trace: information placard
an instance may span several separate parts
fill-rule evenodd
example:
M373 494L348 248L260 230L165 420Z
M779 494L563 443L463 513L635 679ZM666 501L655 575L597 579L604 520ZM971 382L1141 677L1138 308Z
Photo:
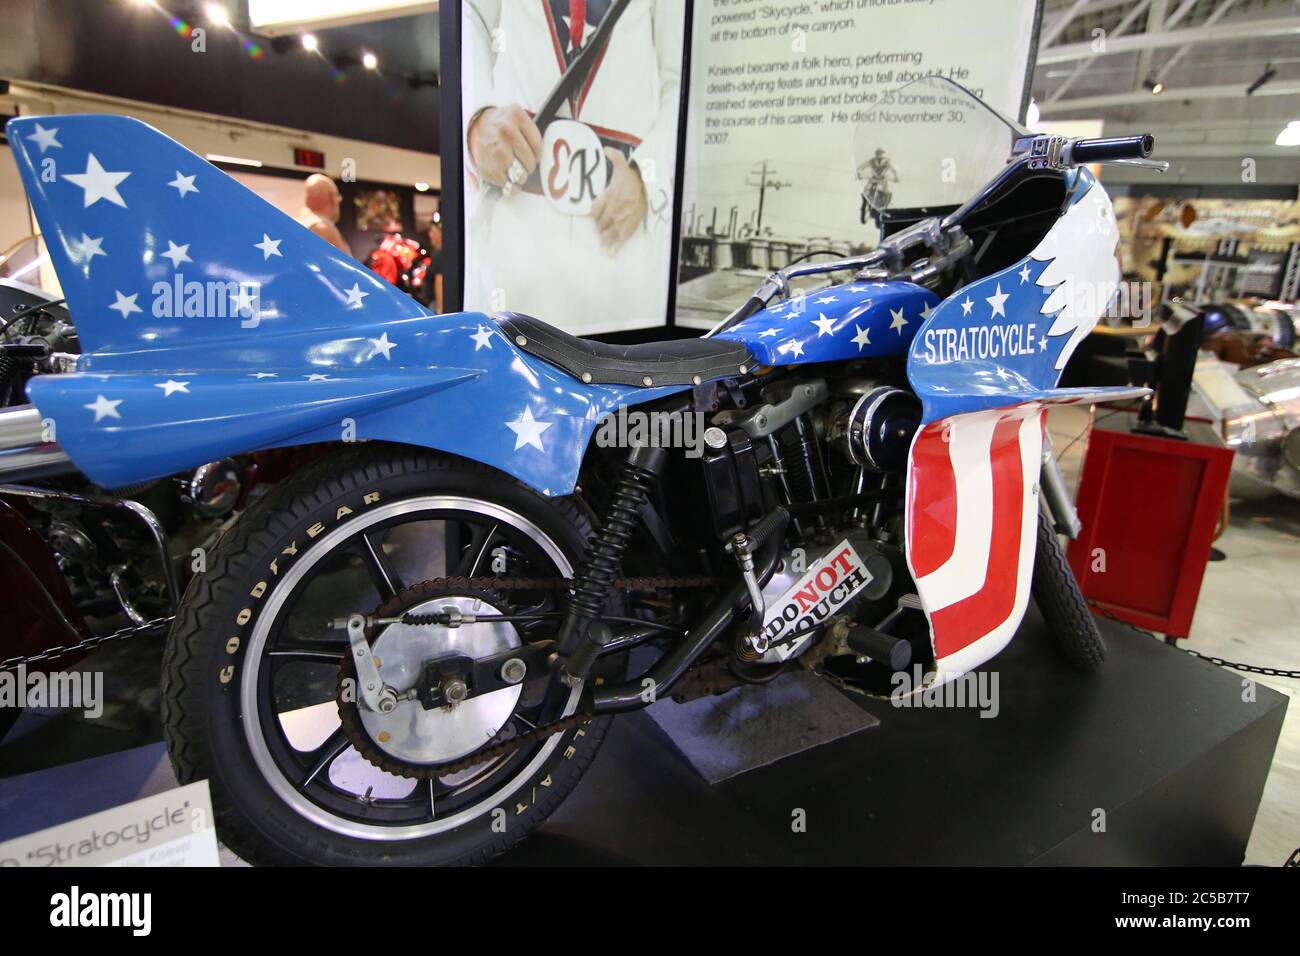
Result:
M195 867L220 865L208 784L203 780L12 840L0 844L0 867L157 867Z
M916 109L881 109L882 101L908 83L934 74L957 81L1007 117L1018 117L1025 93L1038 9L1035 0L800 0L695 0L676 318L679 324L708 328L744 301L767 273L816 250L844 254L871 249L879 236L871 213L878 206L905 204L898 173L922 162L937 169L943 151L960 163L964 144L929 142L924 115ZM888 137L889 144L863 152L854 135L864 121L888 125L901 127Z

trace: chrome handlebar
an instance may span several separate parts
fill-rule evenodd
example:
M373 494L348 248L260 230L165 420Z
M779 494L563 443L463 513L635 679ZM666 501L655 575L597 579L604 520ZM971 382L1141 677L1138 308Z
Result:
M708 338L739 323L767 306L775 296L789 297L791 279L856 269L856 277L868 281L901 279L923 285L937 281L945 272L972 252L972 242L960 227L966 217L1004 184L1025 172L1046 169L1061 170L1093 162L1134 166L1162 172L1169 170L1170 164L1149 159L1155 141L1151 135L1095 140L1046 134L1021 137L1014 145L1006 167L957 210L942 219L930 216L883 240L878 248L865 255L785 267L769 275L753 296L705 334ZM908 263L906 253L922 245L932 254Z

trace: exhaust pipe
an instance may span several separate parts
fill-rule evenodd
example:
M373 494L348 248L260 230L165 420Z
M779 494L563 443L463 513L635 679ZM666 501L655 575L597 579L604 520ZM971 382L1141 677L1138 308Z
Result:
M46 440L44 420L35 406L27 405L0 410L0 481L20 481L72 472L76 470L71 460L56 443Z

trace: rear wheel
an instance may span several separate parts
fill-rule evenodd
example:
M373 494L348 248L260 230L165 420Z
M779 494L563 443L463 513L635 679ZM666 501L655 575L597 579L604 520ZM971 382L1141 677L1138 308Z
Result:
M438 774L437 767L532 731L541 699L527 684L471 698L454 708L423 708L419 700L402 700L391 719L353 709L341 692L348 670L346 634L328 623L352 613L427 611L446 605L544 615L560 609L564 588L511 589L456 586L455 577L568 578L581 555L591 526L575 500L544 498L500 472L457 459L371 444L334 454L281 485L242 516L186 591L164 658L164 718L169 752L181 782L209 779L222 840L251 863L392 863L418 865L483 862L513 846L547 817L578 782L606 733L608 717L543 738L529 737L515 748L455 773ZM392 625L370 638L384 680L449 653L476 659L551 636L552 622L447 627Z
M1059 652L1070 665L1082 671L1093 672L1099 670L1106 658L1105 644L1092 614L1061 548L1057 534L1049 518L1040 511L1039 518L1032 592Z

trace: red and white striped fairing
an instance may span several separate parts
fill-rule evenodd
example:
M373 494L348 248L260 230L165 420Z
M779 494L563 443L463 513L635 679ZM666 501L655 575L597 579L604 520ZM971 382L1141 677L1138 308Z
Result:
M930 624L939 680L971 670L1004 648L1019 625L1028 602L1036 536L1044 408L1036 404L960 415L930 423L915 438L911 454L906 519L908 561Z
M914 438L909 459L905 524L909 566L930 625L937 684L977 667L1005 647L1021 623L1028 602L1035 554L1045 414L1050 406L1142 397L1147 391L1138 387L1103 389L1062 389L1042 399L1016 406L956 415L927 424Z

